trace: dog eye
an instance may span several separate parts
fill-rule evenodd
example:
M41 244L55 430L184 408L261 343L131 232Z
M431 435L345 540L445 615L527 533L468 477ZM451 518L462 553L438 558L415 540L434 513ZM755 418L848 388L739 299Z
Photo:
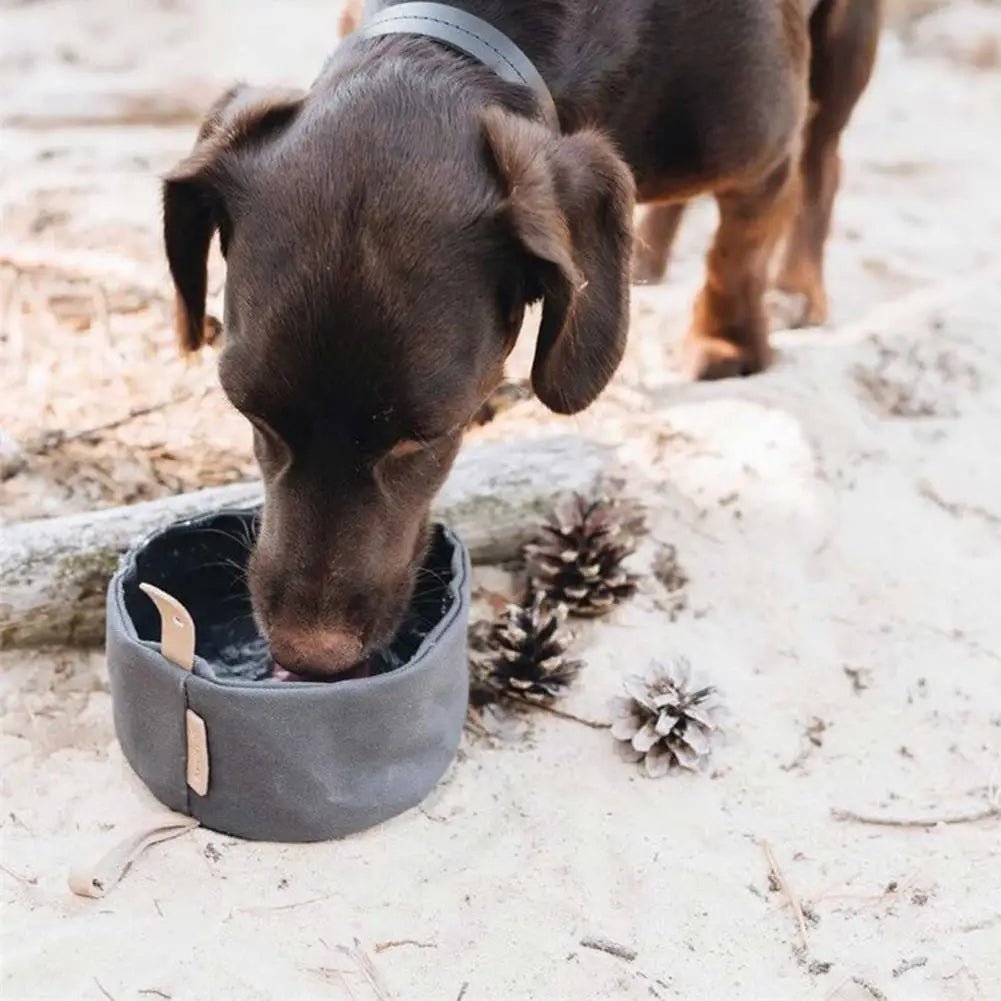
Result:
M424 450L432 443L426 441L415 439L405 439L396 443L389 451L386 456L390 460L400 459Z
M383 457L391 461L405 458L419 453L432 451L438 447L454 441L456 437L461 431L461 427L455 427L443 433L431 436L400 439Z

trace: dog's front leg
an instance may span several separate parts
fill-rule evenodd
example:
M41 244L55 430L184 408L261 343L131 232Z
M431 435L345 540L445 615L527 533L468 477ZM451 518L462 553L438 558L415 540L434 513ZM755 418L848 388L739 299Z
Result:
M665 275L671 251L686 205L684 200L672 203L656 204L646 209L638 228L634 248L632 279L636 284L651 284L661 281Z

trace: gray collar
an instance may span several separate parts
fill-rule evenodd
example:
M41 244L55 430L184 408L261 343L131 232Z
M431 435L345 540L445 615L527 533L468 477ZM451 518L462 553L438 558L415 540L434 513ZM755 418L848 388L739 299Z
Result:
M482 19L446 4L423 2L408 2L386 8L361 25L355 34L365 37L376 37L393 34L409 34L429 37L471 56L506 81L527 86L535 94L542 116L554 131L560 131L558 115L551 93L535 66L518 46L507 36Z

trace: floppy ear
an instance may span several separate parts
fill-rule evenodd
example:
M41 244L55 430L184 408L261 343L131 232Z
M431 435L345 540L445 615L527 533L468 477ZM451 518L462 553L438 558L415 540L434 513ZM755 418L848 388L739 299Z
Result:
M574 414L592 403L613 375L624 353L629 316L629 279L632 243L633 178L607 138L590 129L566 136L555 136L539 124L492 107L484 115L485 134L504 189L503 214L530 258L543 300L543 313L532 373L533 388L541 401L555 413Z
M176 292L176 327L180 348L185 353L196 351L208 340L205 321L208 252L213 234L219 229L225 256L229 227L229 218L226 206L226 189L229 182L227 155L253 140L288 122L300 108L302 92L287 90L264 90L238 85L227 92L213 104L201 125L193 152L166 175L163 186L164 238L167 257Z

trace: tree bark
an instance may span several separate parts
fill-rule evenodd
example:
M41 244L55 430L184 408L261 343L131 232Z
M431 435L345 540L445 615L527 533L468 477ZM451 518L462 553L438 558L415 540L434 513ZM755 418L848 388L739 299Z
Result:
M103 636L106 586L124 552L149 533L177 520L224 508L245 506L261 501L260 483L247 483L198 491L140 504L84 514L30 522L4 528L0 534L0 649L49 644L87 644L100 642ZM475 562L499 562L516 556L560 494L575 491L587 494L596 490L609 465L604 447L570 435L537 439L472 445L463 451L434 506L435 517L450 524L464 540Z

